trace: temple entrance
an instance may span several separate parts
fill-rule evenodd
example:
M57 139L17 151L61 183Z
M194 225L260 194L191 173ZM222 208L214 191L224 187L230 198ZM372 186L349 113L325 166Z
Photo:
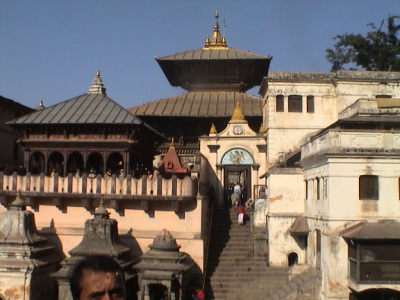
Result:
M251 192L251 165L225 165L224 180L224 194L225 204L230 207L231 203L231 195L235 186L240 185L241 189L240 202L244 204L250 198Z
M168 296L168 291L167 287L161 284L149 284L149 296L150 300L167 300Z

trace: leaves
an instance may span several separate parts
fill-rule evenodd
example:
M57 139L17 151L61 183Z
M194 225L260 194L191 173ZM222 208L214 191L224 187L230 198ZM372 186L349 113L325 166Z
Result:
M366 25L372 29L372 31L367 32L365 36L358 34L350 34L338 35L333 39L338 41L334 45L334 49L326 49L326 58L332 65L331 71L344 70L346 65L351 65L360 67L366 70L381 71L400 71L400 41L398 36L400 31L400 24L395 24L400 17L398 16L389 16L387 20L387 31L383 31L384 19L378 28L373 23Z

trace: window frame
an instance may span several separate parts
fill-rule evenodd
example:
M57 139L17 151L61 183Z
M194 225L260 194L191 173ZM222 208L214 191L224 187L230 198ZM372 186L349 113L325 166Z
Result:
M303 111L303 97L300 95L289 95L288 100L288 112L295 112L302 113Z
M278 95L276 95L275 106L275 111L278 112L284 112L284 106L285 108L284 101L284 95L280 94Z
M315 97L312 95L308 95L307 98L307 113L314 113L315 111Z
M359 200L379 200L379 177L375 175L363 175L359 176Z

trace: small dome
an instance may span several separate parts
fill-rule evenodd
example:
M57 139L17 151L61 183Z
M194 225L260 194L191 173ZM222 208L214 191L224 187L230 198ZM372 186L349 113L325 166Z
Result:
M160 250L164 250L177 251L179 250L181 246L177 245L176 241L168 230L164 229L157 235L158 236L154 239L153 244L149 245L150 250L151 249Z

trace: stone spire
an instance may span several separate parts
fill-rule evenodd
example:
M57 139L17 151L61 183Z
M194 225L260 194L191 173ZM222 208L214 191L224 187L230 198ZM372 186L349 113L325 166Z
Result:
M218 20L219 16L218 11L215 12L216 23L214 26L213 35L212 33L212 38L206 37L205 44L203 48L204 49L227 49L228 47L226 43L226 39L225 36L221 36L219 28Z
M192 285L201 284L200 282L196 282L201 276L201 272L196 267L194 260L186 253L179 250L181 246L177 244L176 240L167 229L163 229L149 246L150 250L142 255L142 261L133 267L139 272L139 284L140 286L138 296L139 299L148 299L146 294L147 286L163 282L171 282L168 288L168 293L172 295L169 299L178 299L177 291L172 288L174 279L179 281L179 285L182 289L182 294L185 295L191 292L190 287L187 283L190 282Z
M106 88L105 88L101 78L100 72L101 71L97 70L95 77L89 89L88 93L91 94L106 94Z
M99 206L94 213L94 218L90 219L85 222L84 232L82 240L76 247L68 252L72 256L101 255L108 255L118 260L131 260L130 249L127 247L120 241L118 231L117 221L109 218L109 213L104 205L103 199L101 198Z
M15 295L24 295L24 299L55 299L57 292L57 288L55 280L51 278L51 274L57 271L58 265L62 258L61 253L58 252L55 246L48 242L47 238L40 235L36 227L34 216L32 212L26 210L26 205L19 192L18 192L15 199L11 204L6 211L0 214L0 269L1 287L2 291L18 291Z
M119 236L118 229L118 224L116 220L109 217L110 214L107 210L102 197L99 204L94 213L94 218L86 220L84 227L84 232L82 240L76 247L69 251L70 257L64 260L62 264L62 268L53 276L58 280L59 290L59 295L58 299L72 299L69 284L69 278L76 263L86 256L102 255L111 257L119 263L125 274L125 281L131 280L135 275L132 268L133 264L137 263L138 259L131 251L131 249L122 243Z
M241 121L245 120L245 118L241 108L240 105L239 101L237 101L235 105L235 106L231 120L232 121Z

